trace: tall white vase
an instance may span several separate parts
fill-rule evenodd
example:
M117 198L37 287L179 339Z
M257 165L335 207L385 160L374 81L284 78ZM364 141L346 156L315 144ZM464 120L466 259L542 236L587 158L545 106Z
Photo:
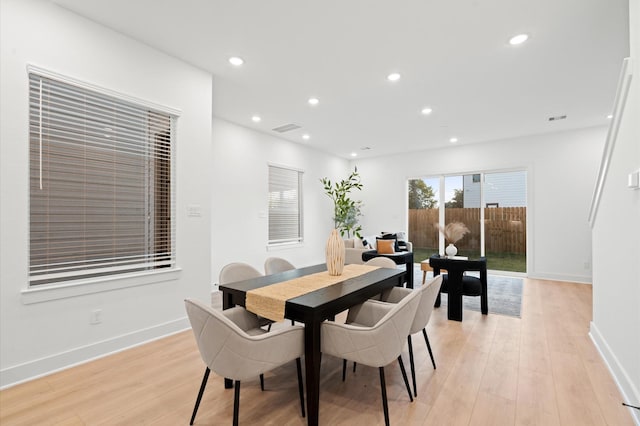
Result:
M339 231L337 229L333 229L326 243L326 262L329 275L338 276L342 274L345 262L345 246L344 241L340 235Z

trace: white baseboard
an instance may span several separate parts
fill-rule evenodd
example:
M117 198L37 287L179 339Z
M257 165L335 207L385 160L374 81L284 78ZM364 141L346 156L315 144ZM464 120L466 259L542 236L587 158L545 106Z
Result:
M574 283L592 284L592 275L585 276L573 275L562 274L544 273L528 273L526 277L533 279L552 280L557 281L576 282Z
M107 340L76 348L60 353L6 368L0 371L0 390L40 377L44 376L100 358L137 346L189 329L190 325L186 316L181 318L151 327L115 337Z
M634 384L630 379L624 368L619 362L617 358L599 331L595 324L591 321L589 334L596 348L599 352L620 391L625 402L635 406L640 400L640 393ZM640 426L640 412L632 408L628 408L636 424Z

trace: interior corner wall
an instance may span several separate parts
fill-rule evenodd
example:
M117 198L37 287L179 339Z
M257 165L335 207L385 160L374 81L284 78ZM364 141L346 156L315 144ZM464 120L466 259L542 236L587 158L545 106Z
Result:
M209 298L210 289L210 169L212 90L211 75L106 28L69 12L47 1L21 0L3 0L0 7L0 89L1 95L0 116L2 124L0 132L0 336L0 388L184 329L188 326L183 301L185 297ZM126 279L127 288L25 305L21 292L28 287L29 253L29 172L28 63L63 75L149 102L180 110L176 131L176 197L177 201L176 248L179 271L172 280L141 285L137 278ZM187 205L201 205L202 217L187 217ZM102 324L90 325L91 311L102 309Z
M640 190L627 188L627 178L631 172L640 170L640 0L631 0L630 5L630 46L632 62L632 78L617 137L611 159L593 229L593 320L591 326L591 335L608 365L620 388L627 403L640 406ZM640 413L636 410L630 410L636 421L640 425Z
M528 171L527 186L528 211L527 246L527 275L532 278L553 279L587 283L591 283L591 234L588 222L588 214L592 192L606 135L605 126L530 136L478 144L461 145L407 154L351 161L358 167L364 187L362 195L364 216L362 221L365 236L385 230L408 230L407 205L407 180L411 178L496 171L507 169L524 169Z
M211 164L213 184L212 192L211 267L212 284L217 284L219 272L226 263L237 262L248 263L260 271L264 271L264 260L270 256L284 257L295 265L305 266L325 262L325 245L333 225L333 205L331 199L324 193L320 178L327 177L333 180L344 179L348 173L348 161L280 138L231 123L220 118L214 118L212 128L212 157ZM283 248L268 248L268 164L280 165L303 171L303 230L304 242Z

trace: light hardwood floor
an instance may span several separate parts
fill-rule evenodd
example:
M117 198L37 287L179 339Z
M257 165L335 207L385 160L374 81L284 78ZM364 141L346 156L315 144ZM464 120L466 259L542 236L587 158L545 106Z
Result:
M421 334L413 338L417 365L418 397L412 404L408 400L397 364L387 367L387 385L392 425L633 425L631 415L621 404L621 396L587 333L591 316L592 297L590 285L524 279L522 319L496 315L483 316L474 311L464 311L464 322L447 321L445 309L435 309L428 330L438 369L433 371ZM192 333L188 331L8 389L0 392L0 425L188 425L204 369ZM384 425L377 369L360 366L355 374L349 371L346 382L341 382L341 361L328 356L323 359L319 423L326 425ZM294 362L265 375L266 389L261 393L258 380L243 382L240 403L240 424L303 425L307 422L300 416ZM195 424L231 425L233 392L223 389L223 379L211 373Z

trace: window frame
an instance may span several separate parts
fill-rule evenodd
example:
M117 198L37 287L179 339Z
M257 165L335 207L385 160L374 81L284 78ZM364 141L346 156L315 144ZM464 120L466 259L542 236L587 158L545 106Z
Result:
M274 163L267 163L267 171L268 176L267 183L268 187L267 200L268 221L267 230L267 249L282 248L304 243L304 223L303 200L303 181L304 171L298 168ZM297 226L298 230L297 235L286 238L272 239L271 228L271 221L273 217L271 201L272 169L280 169L289 172L295 172L297 177Z
M166 267L149 269L137 271L125 271L114 274L66 279L57 282L33 284L31 270L32 266L31 247L28 256L27 288L22 291L23 302L27 304L91 293L154 283L177 279L181 269L177 266L176 233L177 220L176 201L176 142L175 138L177 120L181 113L176 109L156 104L66 76L32 65L27 65L27 81L31 81L31 75L54 80L58 83L74 86L79 91L93 92L98 95L113 98L118 102L132 104L136 107L147 111L149 117L154 114L161 114L168 117L169 128L171 133L168 159L169 163L167 176L170 181L167 187L169 197L166 202L169 210L167 214L170 222L169 231L163 240L170 245L170 260ZM145 193L143 203L155 203L154 197ZM31 130L28 131L29 139L26 149L31 151ZM157 188L158 183L154 182L147 190ZM28 97L31 97L31 86L27 89ZM29 199L29 208L30 213L32 209L30 194ZM32 227L29 212L29 234ZM27 115L31 116L32 112L30 107ZM28 166L31 167L31 159Z

